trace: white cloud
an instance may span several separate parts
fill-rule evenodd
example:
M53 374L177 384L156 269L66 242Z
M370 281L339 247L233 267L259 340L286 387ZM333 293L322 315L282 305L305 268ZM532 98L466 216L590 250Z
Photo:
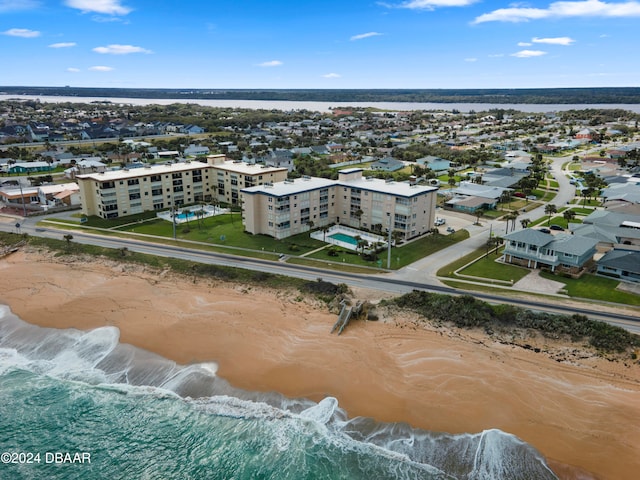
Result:
M24 10L28 10L33 9L39 7L40 3L39 1L29 0L0 0L0 12L4 12Z
M548 53L544 51L534 50L524 50L511 54L511 56L519 58L528 58L542 56L547 54Z
M489 54L488 57L491 58L500 58L506 56L503 54Z
M440 7L464 7L476 3L477 0L409 0L397 5L384 5L391 7L420 10L433 10Z
M525 22L532 20L551 18L584 17L613 18L640 16L640 2L634 0L620 3L610 3L599 0L585 0L581 1L560 1L551 3L547 8L512 7L499 9L479 16L471 23L475 24L494 21L509 22Z
M532 46L532 43L526 42L519 42L518 41L517 46L521 47L525 47Z
M273 60L271 61L267 61L256 65L256 66L263 67L275 67L283 65L283 62L282 62L278 60Z
M132 9L121 5L121 0L65 0L65 4L70 7L81 10L83 13L92 12L113 15L126 15L132 11Z
M104 66L93 66L89 68L90 71L94 71L105 72L112 71L113 69L112 67Z
M336 73L330 73L322 75L325 78L333 79L334 78L341 78L341 75Z
M351 37L350 38L351 41L359 40L371 37L377 36L381 36L382 34L383 33L375 32L369 32L361 34L355 35Z
M51 48L66 48L73 47L77 45L75 42L60 42L62 43L57 43L51 44L47 47Z
M68 73L69 72L74 73L80 72L80 69L72 67L71 67L67 68Z
M25 29L13 28L2 32L3 35L19 37L26 38L32 38L39 37L42 32Z
M575 42L575 40L569 37L542 38L534 37L532 40L533 43L538 43L556 45L569 46Z
M471 57L469 58L465 58L464 61L467 62L475 62L479 59Z
M93 49L94 52L102 54L107 54L120 55L136 53L143 53L150 54L154 52L137 46L127 45L112 44L107 46L97 47Z

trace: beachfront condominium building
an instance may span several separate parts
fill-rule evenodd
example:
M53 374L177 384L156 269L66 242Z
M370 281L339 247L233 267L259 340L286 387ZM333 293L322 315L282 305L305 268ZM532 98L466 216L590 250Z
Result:
M340 171L338 180L309 177L261 185L242 189L243 219L245 230L253 234L264 234L280 239L319 227L335 223L382 233L388 229L400 231L403 239L407 239L421 235L434 227L437 187L362 177L363 169L353 168Z
M262 164L248 164L247 162L227 160L224 154L207 155L207 162L213 171L212 179L214 188L213 192L215 199L219 202L231 205L237 205L240 201L240 192L242 188L257 186L272 183L284 181L287 177L289 170L285 167L272 167Z
M91 216L95 215L104 218L114 218L154 210L161 210L201 202L208 202L212 200L213 177L211 169L207 163L192 161L193 162L171 163L111 171L99 172L75 176L80 189L83 214Z

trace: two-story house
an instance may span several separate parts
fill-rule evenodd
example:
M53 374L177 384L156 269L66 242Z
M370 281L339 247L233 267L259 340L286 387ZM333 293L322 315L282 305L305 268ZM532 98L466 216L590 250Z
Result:
M588 267L593 260L598 240L590 238L562 233L554 236L534 229L529 228L504 235L505 242L504 257L506 262L525 266L529 268L549 268L552 272L557 269L571 273L577 273Z

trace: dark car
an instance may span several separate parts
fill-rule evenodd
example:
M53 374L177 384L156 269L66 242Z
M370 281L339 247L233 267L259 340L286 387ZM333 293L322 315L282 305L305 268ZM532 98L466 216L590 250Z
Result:
M546 228L542 228L538 230L540 231L540 232L549 234L552 232L548 229Z
M523 193L519 192L516 192L512 195L519 198L524 198L527 196Z
M549 227L551 230L560 231L564 231L564 228L562 226L555 224L554 224Z

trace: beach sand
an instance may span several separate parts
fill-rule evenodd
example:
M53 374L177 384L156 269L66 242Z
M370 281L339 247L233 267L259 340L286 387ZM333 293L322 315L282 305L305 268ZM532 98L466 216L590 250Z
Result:
M564 345L546 340L527 339L526 343L543 348L541 354L477 332L420 324L412 314L381 310L380 322L353 322L341 336L329 333L337 317L315 300L299 300L297 293L273 291L155 272L142 267L78 259L70 262L40 252L17 252L0 261L0 301L27 322L48 327L88 329L106 325L118 326L122 340L184 364L212 360L219 364L218 374L238 387L256 391L277 391L291 397L304 397L317 400L334 395L350 416L368 416L384 422L404 422L427 430L461 433L497 428L514 435L538 448L561 479L636 479L640 468L640 365L637 361L611 361L586 353L574 345ZM358 298L380 296L371 292L356 292Z

